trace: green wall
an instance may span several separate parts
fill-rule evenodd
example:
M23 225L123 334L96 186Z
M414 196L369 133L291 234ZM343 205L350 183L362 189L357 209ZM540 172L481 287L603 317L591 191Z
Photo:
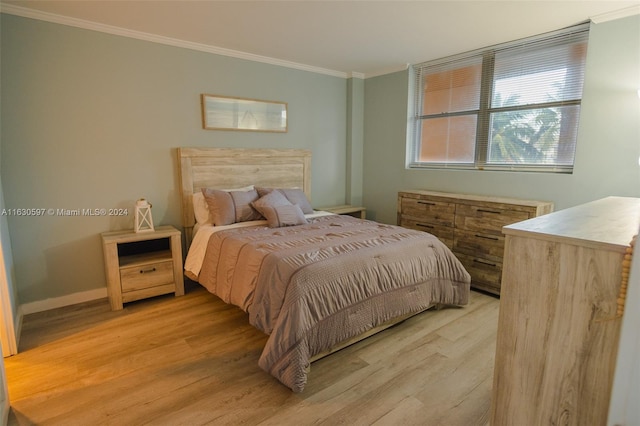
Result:
M1 18L1 121L1 177L6 208L76 209L81 208L132 208L136 198L145 197L152 202L154 224L182 225L175 147L188 146L271 148L300 148L312 150L312 204L316 206L345 204L346 194L347 79L222 56L3 14ZM19 301L23 304L105 287L100 232L133 227L133 214L128 217L66 217L45 215L41 217L7 217L12 246ZM288 102L289 131L285 134L202 130L201 126L200 93L208 93Z
M609 195L640 196L640 98L640 15L592 26L576 162L573 174L435 170L406 170L405 165L409 71L360 80L335 77L243 60L2 14L1 18L1 79L0 180L6 208L132 208L135 199L145 196L153 203L154 223L180 225L179 189L175 148L181 146L301 148L312 149L312 204L316 206L363 202L370 218L391 224L396 222L396 198L398 190L414 188L549 200L560 209ZM7 217L2 221L11 237L12 280L21 304L105 288L100 232L133 227L133 217L66 217L46 215L42 217ZM208 93L288 102L289 132L285 134L201 130L199 94Z
M583 99L574 172L570 174L446 170L405 170L409 71L391 74L365 80L364 153L364 200L370 218L389 223L396 223L396 196L400 189L423 189L554 201L557 210L611 195L640 197L640 168L638 164L640 153L640 101L637 91L640 87L640 14L631 17L591 25Z
M364 139L363 129L364 123L364 80L353 78L348 79L347 94L347 169L346 184L347 192L346 196L347 204L358 206L363 204L362 196L363 184L363 161Z

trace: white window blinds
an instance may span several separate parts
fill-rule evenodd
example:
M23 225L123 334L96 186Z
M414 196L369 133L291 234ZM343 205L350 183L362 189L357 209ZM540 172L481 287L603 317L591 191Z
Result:
M414 66L416 79L414 132L411 144L412 167L454 167L486 169L535 170L571 172L574 162L589 24L582 25L525 40L510 43L443 60Z

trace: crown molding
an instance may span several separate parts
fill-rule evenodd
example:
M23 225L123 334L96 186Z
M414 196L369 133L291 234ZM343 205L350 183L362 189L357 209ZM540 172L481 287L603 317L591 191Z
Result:
M241 59L321 74L343 78L347 78L358 73L347 73L284 60L213 46L142 32L60 15L9 4L0 3L0 12L17 16L39 20L63 25L95 31L177 47Z
M591 21L596 24L602 23L635 15L640 14L640 5L630 7L615 11L601 14L590 17Z

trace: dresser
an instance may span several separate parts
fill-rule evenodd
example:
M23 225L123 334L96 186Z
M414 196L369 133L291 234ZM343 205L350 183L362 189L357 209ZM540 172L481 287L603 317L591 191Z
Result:
M491 422L492 426L511 425L606 425L618 346L621 320L623 315L626 290L624 274L630 261L630 243L638 230L640 219L640 198L610 197L505 227L505 249L492 397Z
M500 293L504 245L503 226L549 213L553 210L553 203L541 201L449 193L420 190L408 190L398 192L398 204L397 223L401 226L428 232L436 236L449 247L471 275L473 287L498 295Z

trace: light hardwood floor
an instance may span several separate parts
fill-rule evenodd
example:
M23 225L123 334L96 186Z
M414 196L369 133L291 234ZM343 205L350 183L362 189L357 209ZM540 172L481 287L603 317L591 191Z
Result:
M209 424L286 425L290 424L409 425L487 425L489 415L499 300L474 291L469 306L425 312L394 327L313 363L305 391L296 395L259 368L257 364L266 336L249 325L247 316L241 310L225 304L198 286L187 286L187 294L181 297L165 296L126 304L123 311L111 311L107 299L27 316L24 321L19 354L5 360L12 408L9 425L52 424L77 425L192 425Z

